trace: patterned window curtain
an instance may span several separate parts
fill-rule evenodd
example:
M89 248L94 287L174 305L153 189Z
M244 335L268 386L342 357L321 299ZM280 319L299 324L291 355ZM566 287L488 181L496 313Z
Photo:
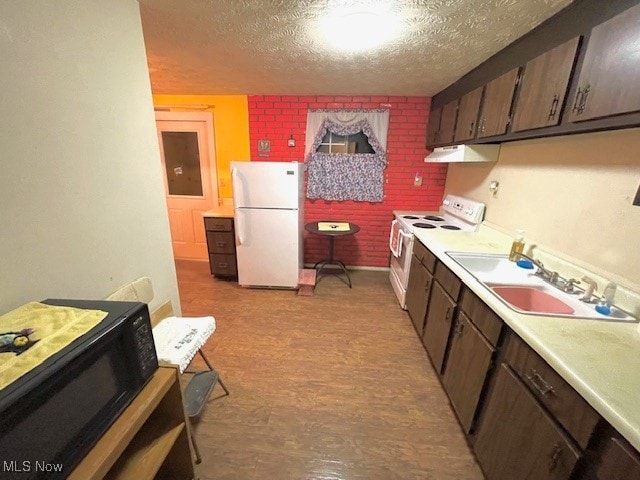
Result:
M386 142L388 126L388 110L309 110L307 120L306 163L308 175L306 196L310 199L320 199L337 201L346 200L377 202L383 201L384 170L386 166ZM361 131L365 134L375 153L365 154L333 153L324 153L316 151L327 132L343 136L356 134Z

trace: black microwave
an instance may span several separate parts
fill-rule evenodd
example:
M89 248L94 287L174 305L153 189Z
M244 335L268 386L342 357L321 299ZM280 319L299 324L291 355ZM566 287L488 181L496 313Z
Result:
M66 478L113 422L135 397L158 368L158 364L147 304L136 302L49 299L42 302L46 304L106 311L108 315L94 328L0 391L0 479L49 479Z

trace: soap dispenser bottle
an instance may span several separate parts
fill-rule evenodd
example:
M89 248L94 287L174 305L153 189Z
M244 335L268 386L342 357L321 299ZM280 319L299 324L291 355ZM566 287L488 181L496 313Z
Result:
M523 252L525 243L524 240L524 230L517 230L515 239L512 244L511 249L509 256L509 260L514 262L522 258L518 254Z

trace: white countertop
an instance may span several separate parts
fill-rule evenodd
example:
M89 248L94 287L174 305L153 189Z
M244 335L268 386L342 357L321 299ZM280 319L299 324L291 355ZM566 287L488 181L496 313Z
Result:
M558 372L577 392L640 452L640 334L637 323L611 322L596 320L521 314L510 309L461 266L448 256L445 252L509 253L512 239L492 229L482 226L479 232L450 232L442 230L416 231L415 236L426 246L479 297L503 319L508 326L524 340Z
M226 205L221 205L210 210L203 212L203 217L229 218L234 218L234 209L233 205L229 205L225 204Z

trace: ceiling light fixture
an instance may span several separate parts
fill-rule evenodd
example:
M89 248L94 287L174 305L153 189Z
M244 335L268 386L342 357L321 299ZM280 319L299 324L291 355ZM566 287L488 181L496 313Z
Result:
M364 4L360 2L352 6L341 6L330 10L318 21L318 26L325 42L337 49L349 52L361 52L375 49L397 38L403 30L404 23L400 15L387 4L381 3Z

